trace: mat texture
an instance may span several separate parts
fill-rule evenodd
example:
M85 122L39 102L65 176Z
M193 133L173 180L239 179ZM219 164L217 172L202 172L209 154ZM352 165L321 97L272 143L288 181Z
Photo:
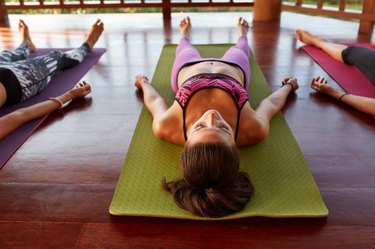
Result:
M375 88L372 84L365 76L361 71L354 66L345 64L337 61L330 56L322 50L314 46L306 45L302 47L313 60L328 74L343 88L346 92L354 94L368 97L375 98ZM349 45L353 45L366 47L371 49L375 49L371 44L358 43L354 44L346 44Z
M271 122L271 131L268 138L260 144L240 150L240 164L242 170L248 172L256 190L252 199L243 211L218 219L230 219L254 216L279 217L322 217L327 216L328 212L313 178L298 146L282 115L278 114ZM145 106L141 113L109 210L112 215L147 216L170 218L193 219L211 220L212 219L195 216L177 207L170 193L165 192L161 187L160 183L163 176L170 180L179 176L179 158L182 147L167 143L154 138L151 128L152 118ZM173 102L173 96L170 88L169 77L175 53L175 45L166 45L163 50L152 81L153 85L170 104ZM262 99L268 96L270 91L261 71L253 56L251 62L251 82L249 90L251 106L256 107ZM217 45L197 45L203 57L219 57L231 46L227 44Z
M47 99L52 96L57 96L67 91L73 87L89 70L100 58L105 53L106 49L102 48L94 48L92 52L88 54L84 61L80 64L72 68L59 72L50 83L49 86L37 95L30 99L21 103L7 107L2 107L0 110L0 117L20 108L29 106ZM0 142L0 170L10 158L17 150L37 128L47 116L45 116L29 122L20 127L4 138ZM67 49L45 49L39 48L35 53L31 53L31 58L55 50L69 50Z

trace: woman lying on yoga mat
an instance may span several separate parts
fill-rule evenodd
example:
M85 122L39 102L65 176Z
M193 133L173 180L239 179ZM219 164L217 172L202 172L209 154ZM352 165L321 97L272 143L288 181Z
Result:
M85 42L78 48L65 52L59 51L55 51L33 58L29 58L29 53L35 51L35 46L32 41L29 32L28 27L23 20L19 20L19 29L22 40L21 44L15 51L2 51L0 54L0 108L4 105L10 105L21 102L32 97L44 89L52 79L57 72L77 65L83 61L85 57L93 48L104 29L104 24L98 19L92 26L91 30Z
M27 26L24 21L19 20L19 29L22 40L21 45L14 51L4 51L0 53L0 107L4 105L10 105L21 102L35 95L44 89L59 70L63 70L79 64L92 49L104 30L104 24L98 19L92 26L91 30L85 42L79 48L65 52L57 51L33 58L28 58L30 52L35 51L35 46L32 41ZM59 96L46 101L14 112L0 118L0 139L21 125L31 120L45 115L63 106L63 104L75 98L85 97L90 91L90 86L85 83L81 83L71 90Z
M145 105L153 116L153 133L160 139L176 144L185 144L181 157L181 166L183 178L167 182L163 179L163 188L173 193L175 202L182 208L201 216L218 217L239 211L247 204L253 193L253 188L246 173L239 172L239 159L237 146L246 146L259 143L266 137L269 131L269 123L272 117L281 110L289 93L298 88L297 80L293 78L285 79L281 88L263 101L255 111L251 107L248 101L247 89L250 81L249 49L246 36L249 29L248 21L240 17L237 24L239 35L237 45L230 48L222 58L202 58L197 50L190 45L189 38L191 27L190 18L186 17L181 21L180 26L181 39L177 49L171 77L172 89L176 93L173 105L169 108L165 101L156 91L149 82L146 76L136 76L135 86L142 91Z
M354 65L375 85L375 50L357 46L348 46L341 44L332 43L322 40L308 32L301 30L296 30L296 38L300 41L308 45L316 46L324 51L333 58L343 63ZM325 94L339 100L344 103L360 111L371 115L375 115L375 99L346 93L329 86L327 80L321 77L317 77L312 80L311 85L312 88L317 91ZM373 45L375 46L375 41L373 41Z

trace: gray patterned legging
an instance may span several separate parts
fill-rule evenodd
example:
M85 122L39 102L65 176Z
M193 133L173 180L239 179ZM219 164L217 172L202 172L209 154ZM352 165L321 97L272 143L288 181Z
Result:
M53 77L57 72L74 66L82 62L89 50L88 44L83 43L81 47L65 52L59 51L55 51L33 58L29 58L29 50L26 44L22 43L16 50L12 51L6 50L0 53L0 68L5 68L11 70L19 81L22 90L21 101L23 101L35 95L44 89L50 82Z

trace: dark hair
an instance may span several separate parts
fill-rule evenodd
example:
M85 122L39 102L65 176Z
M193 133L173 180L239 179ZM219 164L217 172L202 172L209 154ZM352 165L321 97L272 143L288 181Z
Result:
M249 201L254 191L253 187L246 173L239 171L239 157L236 145L231 146L220 143L199 143L191 145L187 142L181 156L181 166L183 178L168 182L163 178L162 183L162 187L173 194L174 200L179 207L200 216L209 217L221 217L242 210Z

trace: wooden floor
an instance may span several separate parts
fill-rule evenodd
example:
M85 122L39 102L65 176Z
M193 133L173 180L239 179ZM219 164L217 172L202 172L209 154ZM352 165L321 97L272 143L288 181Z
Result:
M172 14L172 21L164 25L161 14L45 15L24 16L10 15L10 28L1 28L0 48L15 47L19 42L17 34L17 19L22 18L28 22L35 42L40 47L72 47L80 45L84 37L84 31L96 18L101 17L105 23L105 33L98 43L98 47L105 47L109 50L84 78L93 85L93 93L86 100L73 103L63 110L55 112L22 146L0 172L0 248L237 248L375 248L375 119L355 111L335 101L315 93L309 87L310 79L317 75L327 76L304 52L298 49L302 45L293 38L294 29L302 27L331 41L346 42L367 39L357 36L358 24L350 22L283 12L280 26L266 23L253 23L249 38L250 45L272 89L278 88L284 76L295 76L299 79L301 86L296 95L290 98L283 112L288 123L300 146L330 212L327 219L286 219L252 218L221 222L207 222L135 217L112 217L108 210L114 191L143 102L137 98L133 84L134 75L143 73L151 77L164 44L179 41L178 24L182 14ZM252 13L192 13L193 30L192 43L235 43L237 37L235 23L238 16L242 15L251 20Z

